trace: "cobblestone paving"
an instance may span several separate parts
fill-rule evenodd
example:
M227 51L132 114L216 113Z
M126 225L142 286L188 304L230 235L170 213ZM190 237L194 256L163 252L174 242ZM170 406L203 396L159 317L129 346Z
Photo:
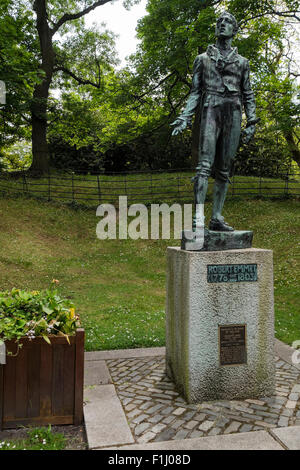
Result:
M300 425L300 371L294 367L280 359L276 358L276 396L257 400L229 401L208 402L197 405L187 404L176 392L174 386L165 375L165 362L164 357L147 357L149 358L108 360L106 362L132 431L136 441L140 443L199 437L270 429L274 427L282 427Z

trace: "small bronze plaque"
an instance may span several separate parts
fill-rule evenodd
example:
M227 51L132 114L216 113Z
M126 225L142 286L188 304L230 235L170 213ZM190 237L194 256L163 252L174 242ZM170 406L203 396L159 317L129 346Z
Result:
M230 365L238 365L247 363L246 336L246 325L226 325L222 326L219 326L219 344L220 364L221 366Z
M254 282L258 280L257 271L257 264L241 264L207 265L207 283L220 283L227 282L225 283L238 282Z

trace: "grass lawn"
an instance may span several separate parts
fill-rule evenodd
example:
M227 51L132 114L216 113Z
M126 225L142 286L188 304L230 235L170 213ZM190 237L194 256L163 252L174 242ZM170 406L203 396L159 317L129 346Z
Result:
M180 246L180 240L99 240L96 236L96 226L99 221L94 210L75 210L68 207L29 199L0 197L0 290L15 288L39 290L49 287L52 279L59 279L59 292L74 301L86 332L86 350L94 350L164 345L165 339L165 255L167 245ZM300 338L299 279L299 249L300 215L299 203L295 200L264 200L230 199L226 202L225 217L238 229L252 229L254 233L254 247L274 249L274 264L276 337L290 344ZM209 202L206 208L208 220L211 207Z
M43 427L39 428L33 428L26 431L26 436L21 439L8 439L0 440L0 450L64 450L66 446L66 440L65 436L61 433L53 433L50 426L47 428Z

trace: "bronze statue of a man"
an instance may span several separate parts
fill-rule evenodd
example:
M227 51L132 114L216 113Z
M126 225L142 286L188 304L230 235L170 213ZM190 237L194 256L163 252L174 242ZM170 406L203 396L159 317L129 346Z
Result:
M255 124L257 123L255 101L249 78L249 61L238 54L237 49L231 46L233 38L239 29L235 17L227 12L223 12L218 19L216 26L216 45L209 45L206 52L197 56L194 63L192 86L191 92L185 109L172 125L174 125L173 135L180 133L191 123L192 117L199 104L201 114L199 148L199 157L196 176L194 182L195 203L204 205L208 186L208 179L214 166L215 179L212 216L209 226L209 230L222 231L233 231L234 229L227 224L222 215L222 211L228 187L230 174L235 156L240 142L242 111L243 106L247 119L247 125L242 137L246 144L253 137L255 130Z

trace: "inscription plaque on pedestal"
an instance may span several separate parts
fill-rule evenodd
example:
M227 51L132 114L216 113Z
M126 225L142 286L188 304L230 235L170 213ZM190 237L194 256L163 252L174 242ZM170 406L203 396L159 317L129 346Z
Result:
M232 365L239 365L247 363L246 336L246 325L226 325L222 326L219 326L219 352L220 364L221 366Z
M253 282L258 281L257 270L257 264L253 263L248 264L231 264L209 265L207 267L207 283L240 282Z

